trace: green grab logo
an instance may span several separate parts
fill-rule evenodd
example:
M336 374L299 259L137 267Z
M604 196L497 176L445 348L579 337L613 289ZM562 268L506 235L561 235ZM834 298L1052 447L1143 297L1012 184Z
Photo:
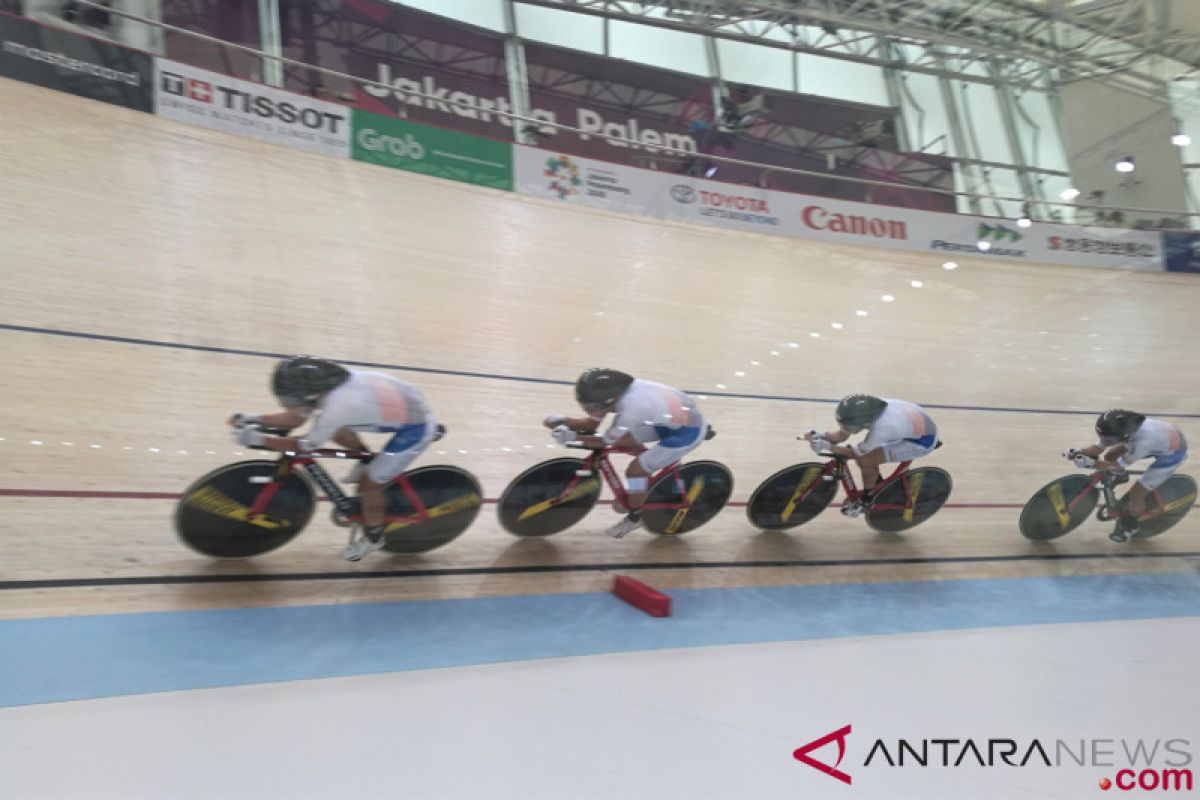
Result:
M492 140L355 109L352 116L351 158L355 160L472 184L511 191L513 187L513 149L510 143Z

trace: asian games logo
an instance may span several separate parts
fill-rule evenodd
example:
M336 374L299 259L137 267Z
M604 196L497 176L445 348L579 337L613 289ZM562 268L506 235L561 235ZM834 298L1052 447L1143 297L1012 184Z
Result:
M543 174L550 179L549 188L557 194L559 198L563 199L578 192L582 182L579 173L579 166L568 157L560 156L548 158Z

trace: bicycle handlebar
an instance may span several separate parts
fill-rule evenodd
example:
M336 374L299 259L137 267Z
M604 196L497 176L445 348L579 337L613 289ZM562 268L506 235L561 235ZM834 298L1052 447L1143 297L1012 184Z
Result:
M286 451L285 454L299 455L311 458L339 458L351 460L369 461L377 454L364 450L354 450L335 448L318 448L318 449L301 453L293 451ZM286 436L291 430L286 428L268 428L259 426L260 431L266 435L279 437ZM444 437L448 430L445 425L439 424L430 443L438 441ZM248 446L248 449L281 452L265 446Z
M640 454L641 450L634 450L630 448L622 448L606 445L599 447L590 447L577 441L565 443L564 446L571 449L579 449L601 451L630 454ZM708 441L714 438L717 433L711 426L706 426L704 440Z

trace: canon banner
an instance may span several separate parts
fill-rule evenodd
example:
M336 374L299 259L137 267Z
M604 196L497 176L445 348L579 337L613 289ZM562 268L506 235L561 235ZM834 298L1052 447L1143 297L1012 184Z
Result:
M350 110L341 106L163 59L155 59L155 113L164 117L341 158L348 158L350 135Z
M1152 232L1042 224L1023 229L1008 221L891 207L761 189L634 168L537 148L516 147L515 170L517 192L571 203L746 231L940 254L949 260L966 255L1012 262L1035 262L1161 270L1160 236Z

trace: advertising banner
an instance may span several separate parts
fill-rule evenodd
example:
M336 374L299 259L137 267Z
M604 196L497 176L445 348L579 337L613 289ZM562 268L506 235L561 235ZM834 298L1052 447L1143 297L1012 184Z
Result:
M356 160L498 189L509 190L513 189L513 161L511 144L418 124L366 112L355 110L352 117L353 125L351 157Z
M1089 228L1035 222L1030 228L1019 228L1014 221L954 215L936 215L929 225L922 229L928 249L951 256L956 253L1007 260L1044 262L1082 266L1116 267L1158 271L1162 269L1161 236L1155 232L1108 228Z
M301 96L288 92L163 59L155 59L155 113L164 117L336 157L348 158L350 133L350 110L341 105Z
M44 87L149 113L153 108L153 69L151 56L109 43L6 15L0 13L0 75Z
M693 178L586 159L539 148L517 147L515 161L517 192L566 202L747 231L938 254L950 259L962 255L1016 262L1043 262L1087 266L1161 270L1160 235L1153 232L1040 224L1024 229L1009 221L891 207L781 192Z
M556 151L518 146L514 148L514 168L516 191L527 195L558 199L568 203L653 216L664 216L655 212L655 199L672 176L589 159L583 159Z
M1200 273L1200 233L1173 231L1163 233L1164 261L1167 271Z

